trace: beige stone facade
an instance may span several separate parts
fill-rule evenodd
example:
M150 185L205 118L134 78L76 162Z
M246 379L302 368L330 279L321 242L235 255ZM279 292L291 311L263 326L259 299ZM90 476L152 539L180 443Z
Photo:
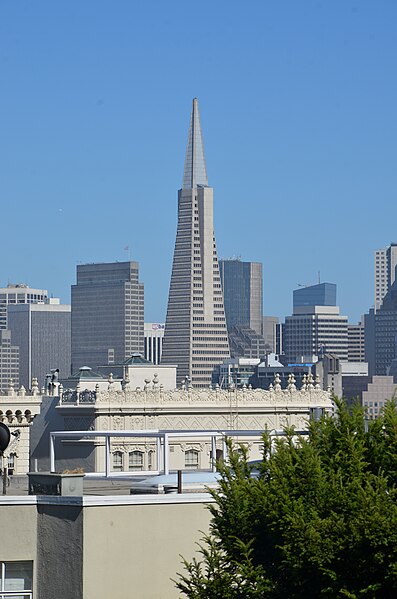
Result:
M12 435L10 445L4 453L4 457L7 465L13 474L20 475L26 474L29 470L29 449L30 427L35 416L39 415L42 399L37 384L37 378L33 382L32 392L27 392L23 387L17 392L10 384L6 395L0 395L0 421L7 425L12 433L16 433L16 436Z
M306 430L313 410L333 411L330 392L322 390L319 384L308 377L301 388L297 390L292 375L287 388L281 389L280 379L276 376L274 385L268 390L244 388L238 389L232 386L227 390L186 388L170 391L155 383L139 391L125 387L123 391L116 389L114 384L110 384L107 391L98 390L85 398L82 393L80 400L61 397L57 410L68 424L68 430L82 430L78 423L90 416L91 430L116 432L149 430L154 431L224 431L233 430L258 431L250 437L245 437L243 442L248 444L252 460L261 456L261 431L268 430L280 431L287 426L293 426L300 430ZM154 439L113 437L112 442L112 453L115 458L114 469L123 472L141 470L155 470L157 447ZM170 469L189 468L210 468L212 455L211 441L208 436L201 439L173 439L170 443ZM95 446L95 471L103 471L105 448L99 439ZM193 451L198 453L197 463L188 463ZM217 443L217 452L222 450L222 442L220 438ZM87 441L74 441L77 445Z

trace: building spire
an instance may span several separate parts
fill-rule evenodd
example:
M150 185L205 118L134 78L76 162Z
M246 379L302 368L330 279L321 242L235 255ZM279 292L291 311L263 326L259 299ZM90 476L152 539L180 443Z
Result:
M187 147L185 160L183 180L182 189L190 189L194 188L198 185L208 186L203 141L202 136L197 98L194 98L189 130Z

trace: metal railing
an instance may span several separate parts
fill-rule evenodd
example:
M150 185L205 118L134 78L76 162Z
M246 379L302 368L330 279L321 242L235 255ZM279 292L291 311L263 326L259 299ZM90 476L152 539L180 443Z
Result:
M223 459L227 460L228 448L226 441L226 437L262 439L264 430L179 430L152 430L104 431L56 431L50 433L50 471L55 473L55 439L61 439L65 440L70 439L103 438L105 450L104 455L104 470L85 473L85 477L99 478L122 477L131 477L161 474L169 475L170 470L170 440L185 439L193 440L202 439L209 439L211 443L210 469L216 473L216 458L217 440L222 440ZM127 438L154 439L156 447L156 470L119 471L111 470L111 438ZM287 435L284 430L270 430L269 433L271 438ZM294 431L294 435L307 435L309 431Z

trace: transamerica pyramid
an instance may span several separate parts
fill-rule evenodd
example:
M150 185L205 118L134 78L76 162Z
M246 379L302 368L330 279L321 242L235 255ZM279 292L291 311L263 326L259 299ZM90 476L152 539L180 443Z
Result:
M189 130L182 187L178 193L178 220L162 354L161 364L177 364L177 383L189 379L194 387L202 388L210 386L213 368L230 357L223 298L213 224L213 189L208 186L204 150L197 99L194 98Z

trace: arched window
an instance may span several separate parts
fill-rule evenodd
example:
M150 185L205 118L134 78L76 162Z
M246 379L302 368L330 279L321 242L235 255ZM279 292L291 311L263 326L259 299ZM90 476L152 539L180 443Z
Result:
M117 451L113 452L113 471L123 471L123 455L121 451Z
M197 469L199 465L199 454L198 450L190 449L185 452L185 468L193 469Z
M141 451L136 450L129 453L129 470L132 471L136 471L143 470L144 457L144 453Z

